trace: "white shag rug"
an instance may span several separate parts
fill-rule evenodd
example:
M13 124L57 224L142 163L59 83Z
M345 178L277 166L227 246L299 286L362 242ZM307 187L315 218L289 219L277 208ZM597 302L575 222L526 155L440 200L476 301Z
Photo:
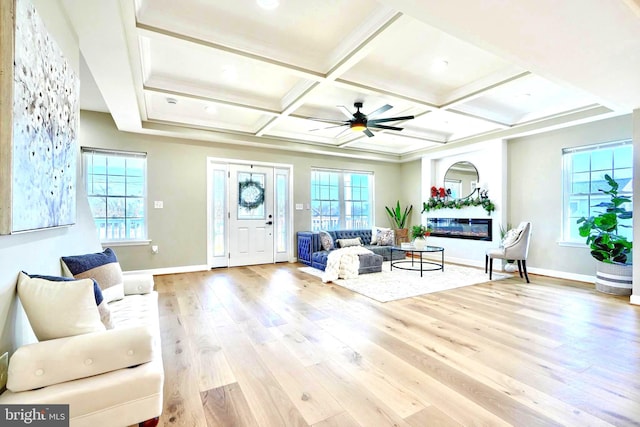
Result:
M380 302L387 302L430 293L488 282L490 277L482 269L465 267L453 264L445 264L444 272L439 270L423 272L423 277L419 277L421 272L396 269L390 272L390 262L384 262L382 266L382 272L361 275L356 278L347 280L341 279L335 280L333 283L356 292ZM304 272L320 278L324 272L311 267L300 267L299 269ZM512 276L494 272L491 281L501 280Z

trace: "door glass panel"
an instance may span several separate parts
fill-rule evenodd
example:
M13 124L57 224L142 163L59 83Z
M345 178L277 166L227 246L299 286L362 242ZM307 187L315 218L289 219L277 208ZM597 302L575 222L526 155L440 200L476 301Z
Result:
M225 203L225 192L226 186L225 182L226 172L225 170L214 170L213 175L213 256L224 256L226 252L225 241L225 214L226 210Z
M286 252L287 248L287 235L286 216L287 194L287 185L286 174L276 174L276 205L275 209L276 217L276 252Z
M237 219L265 219L265 208L264 204L265 192L265 174L261 173L256 173L238 172L238 204Z

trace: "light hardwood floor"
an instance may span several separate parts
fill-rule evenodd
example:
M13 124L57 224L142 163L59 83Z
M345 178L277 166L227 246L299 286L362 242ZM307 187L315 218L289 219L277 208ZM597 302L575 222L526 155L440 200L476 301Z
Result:
M531 285L514 278L381 304L298 271L301 264L279 264L214 270L207 272L156 276L165 371L164 406L160 426L311 426L316 427L463 426L640 426L640 307L628 304L629 298L597 294L591 285L531 275Z

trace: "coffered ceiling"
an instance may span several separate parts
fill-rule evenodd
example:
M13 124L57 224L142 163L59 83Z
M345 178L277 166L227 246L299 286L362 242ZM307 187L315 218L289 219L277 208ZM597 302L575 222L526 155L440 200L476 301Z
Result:
M613 0L606 2L523 0L517 2L454 0L445 3L437 0L280 0L277 9L265 10L254 0L217 1L199 0L61 0L79 39L84 62L82 66L82 108L110 112L120 130L210 141L394 161L408 160L436 147L489 137L503 138L625 113L640 106L640 8L635 0ZM394 106L376 118L413 115L416 119L384 123L405 128L401 131L372 129L374 137L308 118L346 121L342 106L355 113L354 102L362 102L365 115L387 104Z

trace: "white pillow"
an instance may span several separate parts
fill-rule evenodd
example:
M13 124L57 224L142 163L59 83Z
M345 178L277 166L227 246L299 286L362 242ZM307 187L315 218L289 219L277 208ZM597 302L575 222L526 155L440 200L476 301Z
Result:
M19 297L34 332L39 341L71 336L107 330L101 320L99 311L95 301L93 280L89 279L67 282L56 282L38 278L32 278L21 272L19 276L17 289Z
M389 228L375 226L373 227L372 228L372 232L371 245L376 245L377 243L378 231L383 231L392 230Z
M508 230L503 239L502 244L503 247L508 247L514 244L518 239L521 233L521 229L512 229Z

